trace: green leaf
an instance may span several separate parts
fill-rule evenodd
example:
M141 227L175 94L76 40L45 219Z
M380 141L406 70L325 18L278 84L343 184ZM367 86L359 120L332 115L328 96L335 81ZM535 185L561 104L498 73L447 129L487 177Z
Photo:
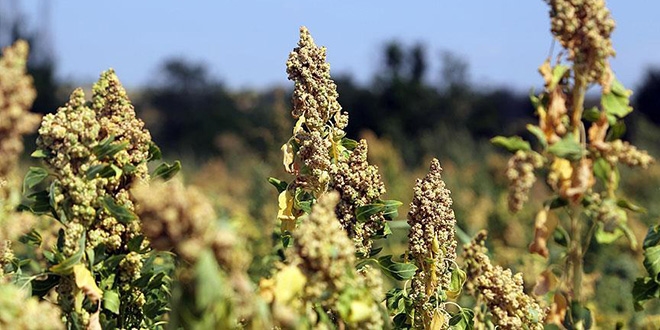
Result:
M562 78L566 76L569 71L570 67L565 65L556 65L553 69L552 74L553 76L551 82L548 87L549 90L553 90L561 80Z
M514 153L519 150L527 151L532 149L529 142L522 139L521 137L517 136L510 137L496 136L489 141L496 146L505 148L510 152Z
M143 235L138 235L129 240L127 246L130 252L139 252L143 249L141 247L143 242L145 238Z
M644 254L645 258L643 262L644 266L649 274L654 280L655 282L660 284L660 245L650 247L644 250Z
M162 158L162 154L160 149L152 140L149 144L148 156L147 160L148 162L154 160L159 160Z
M392 261L392 255L389 255L378 258L378 264L385 274L390 277L396 280L401 281L411 279L414 275L417 269L415 265L411 263L401 263Z
M610 90L614 95L624 97L629 97L632 93L632 91L625 88L621 82L619 80L615 78L612 82L610 86Z
M380 202L369 204L357 207L355 211L357 221L363 223L368 221L371 216L381 213L385 211L385 204Z
M35 158L39 159L48 157L48 155L44 150L38 149L29 155L33 158Z
M123 223L127 223L138 218L135 214L123 206L117 204L114 199L106 195L101 201L104 209L108 212L120 222Z
M635 234L632 230L627 224L628 223L623 223L619 224L619 226L620 230L621 229L628 240L629 241L631 250L637 250L638 242Z
M535 136L543 148L544 150L547 146L547 140L545 134L540 127L531 124L527 124L526 126L527 130Z
M78 245L79 247L76 253L64 260L58 264L50 267L50 271L56 274L61 275L70 275L73 271L73 267L81 262L85 249L85 235L83 234L79 240Z
M605 112L610 115L613 115L619 118L622 118L631 113L633 109L629 104L629 98L626 96L621 96L614 93L607 93L602 95L601 100L601 104Z
M124 150L130 143L127 141L120 143L114 143L114 136L109 136L91 149L95 156L96 155L98 159L102 159L106 157L110 157L114 156L118 152Z
M600 120L601 114L600 110L596 107L590 107L592 108L585 109L582 115L582 118L590 122L596 122Z
M462 308L459 312L451 317L449 321L450 329L455 330L472 330L474 327L474 312L471 310L466 308Z
M553 240L559 245L564 247L568 247L568 238L569 236L567 232L563 227L559 226L558 225L553 233Z
M391 220L398 216L398 208L403 204L399 201L395 200L386 200L384 201L380 201L362 206L356 208L355 214L358 222L364 222L368 221L370 217L381 212L385 219Z
M103 292L103 297L102 301L104 309L109 311L117 315L119 314L120 308L120 301L118 292L115 290L107 290Z
M465 272L458 268L452 269L450 284L447 293L448 297L453 299L459 296L467 277Z
M281 193L287 189L288 185L288 183L287 182L273 177L269 177L268 180L268 182L276 188L278 192L278 194Z
M53 288L60 282L60 276L52 274L49 274L45 279L35 280L31 282L32 290L32 295L40 298L46 295Z
M575 328L576 325L581 324L584 329L590 329L593 324L593 319L591 313L589 309L581 305L577 302L573 301L570 308L570 315L567 313L563 324L569 328ZM572 323L569 322L572 320Z
M558 196L554 198L545 202L544 201L544 206L546 206L552 209L560 208L568 205L568 201Z
M152 174L152 178L161 178L166 181L170 180L173 177L181 170L181 164L179 160L177 160L171 165L164 163L160 164L154 171Z
M572 133L568 133L559 141L550 146L547 150L551 153L558 157L567 159L572 160L579 160L582 156L584 152L579 142L577 141Z
M105 164L96 165L92 166L87 170L86 174L86 178L89 180L96 178L97 175L102 178L117 177L121 175L122 171L121 169L112 164L107 165Z
M648 212L645 208L635 204L625 199L621 198L620 197L617 201L617 205L622 208L624 208L636 213L640 213L645 214Z
M40 167L30 167L29 171L25 175L23 183L23 193L33 188L39 184L48 177L49 173L44 169Z
M600 157L595 160L593 167L594 176L600 180L606 186L609 184L612 167L604 158Z
M341 143L345 148L352 151L353 150L357 147L358 143L357 141L347 138L342 138Z
M27 244L35 246L39 246L41 244L42 240L42 236L34 229L31 230L31 231L24 235L19 238L19 241L24 244Z
M22 211L24 210L28 210L37 215L46 214L51 214L52 210L50 202L49 192L45 190L33 193L27 196L29 201L27 204L23 204L19 205L18 209Z
M385 205L383 212L384 219L391 220L395 219L398 215L398 209L403 203L397 200L386 200L381 202Z
M604 229L604 225L601 223L599 223L594 235L595 235L596 241L600 244L611 244L619 238L623 236L624 232L617 227L614 231L609 232Z
M643 243L643 248L645 249L649 248L653 246L660 245L660 225L656 225L649 228L649 229Z
M650 277L644 277L642 278L637 278L634 283L632 291L633 299L634 306L636 311L642 311L643 309L642 302L649 299L655 298L660 299L660 285Z
M611 127L607 134L606 139L606 141L613 141L619 139L625 134L626 130L626 126L624 121L623 120L619 120L613 125Z
M203 250L195 266L196 282L197 288L196 293L196 302L198 308L206 309L216 302L222 301L226 293L225 291L227 286L215 258L209 250Z

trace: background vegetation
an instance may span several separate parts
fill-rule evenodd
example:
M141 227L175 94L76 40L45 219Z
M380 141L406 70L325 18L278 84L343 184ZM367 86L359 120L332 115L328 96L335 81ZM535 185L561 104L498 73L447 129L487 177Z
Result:
M444 169L443 178L451 191L458 226L470 237L483 228L489 231L489 249L495 263L522 272L529 291L544 269L544 259L526 252L533 239L534 216L550 189L541 181L532 188L530 202L519 213L511 214L507 208L507 183L504 174L508 157L489 143L494 135L516 135L532 138L524 125L533 120L534 109L526 92L480 86L469 80L469 64L450 52L441 54L441 84L429 85L428 80L430 58L423 45L407 45L394 41L381 50L381 67L369 84L358 84L349 76L336 77L339 101L350 117L347 136L366 138L369 144L369 161L377 166L388 189L387 199L411 201L415 179L425 176L431 157L439 158ZM182 159L184 179L207 196L221 217L248 240L246 245L255 259L250 270L250 275L258 276L271 251L278 207L276 193L264 178L286 176L282 167L280 146L289 138L294 122L290 115L291 89L286 86L263 90L230 90L202 64L177 57L164 61L149 87L129 91L137 112L168 159ZM631 293L634 280L645 275L641 245L633 250L624 239L608 247L593 242L586 253L583 294L594 303L589 306L597 317L597 325L611 329L618 323L634 328L660 328L660 303L650 301L643 312L635 312ZM657 158L660 153L660 69L651 68L643 81L633 88L634 114L625 118L625 138ZM628 223L638 241L642 242L649 227L657 224L660 217L660 165L656 162L648 170L633 172L624 169L621 173L622 195L646 207L646 213L630 214ZM56 63L39 54L38 46L33 49L28 67L37 91L33 112L44 114L53 112L65 102L71 90L70 83L54 80L53 69ZM391 251L405 250L407 228L392 227L394 234L385 249ZM14 26L11 30L13 39L23 37L39 45L26 27ZM28 137L26 150L33 150L34 137ZM398 214L406 215L408 206L405 202ZM591 100L588 93L586 104L597 104L598 100Z

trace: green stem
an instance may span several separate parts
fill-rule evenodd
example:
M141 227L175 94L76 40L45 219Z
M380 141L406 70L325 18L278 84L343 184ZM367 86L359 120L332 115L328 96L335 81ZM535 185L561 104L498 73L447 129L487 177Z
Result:
M573 296L573 300L578 302L581 301L582 264L582 255L581 232L581 228L579 220L579 216L576 216L575 212L570 212L570 230L571 242L568 256L571 269L571 277Z

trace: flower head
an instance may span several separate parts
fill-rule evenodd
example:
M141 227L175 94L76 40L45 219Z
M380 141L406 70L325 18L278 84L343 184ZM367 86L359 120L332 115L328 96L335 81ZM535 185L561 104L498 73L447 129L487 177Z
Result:
M446 290L450 287L451 275L450 267L455 264L457 243L454 235L456 220L451 206L453 202L441 176L442 170L440 163L437 159L433 159L428 174L422 179L418 179L414 189L413 199L408 216L408 223L411 227L409 234L409 253L418 268L416 273L412 280L412 289L411 296L415 304L417 323L422 324L428 324L432 318L436 308L430 303L430 299L435 295L437 290Z

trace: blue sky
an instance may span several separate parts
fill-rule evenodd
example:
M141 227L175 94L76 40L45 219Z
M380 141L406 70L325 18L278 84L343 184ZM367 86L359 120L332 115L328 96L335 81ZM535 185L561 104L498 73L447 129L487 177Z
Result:
M523 91L542 82L535 70L548 54L551 41L547 6L543 0L479 0L357 1L268 0L242 1L109 1L51 0L51 15L49 24L58 65L57 76L80 83L93 81L101 71L113 66L126 86L135 87L149 83L164 58L178 56L206 63L213 73L233 88L256 88L286 83L285 63L289 52L296 45L299 25L307 25L318 45L326 45L333 74L350 73L360 82L367 82L380 67L382 46L389 40L398 40L409 46L417 42L425 44L433 65L429 74L430 81L437 81L439 55L442 50L450 50L470 62L470 81L482 86L504 85ZM608 5L618 25L613 37L617 56L612 63L616 74L628 86L633 87L641 81L647 67L660 64L660 1L610 1ZM27 0L20 2L32 26L38 23L37 9L42 0Z

